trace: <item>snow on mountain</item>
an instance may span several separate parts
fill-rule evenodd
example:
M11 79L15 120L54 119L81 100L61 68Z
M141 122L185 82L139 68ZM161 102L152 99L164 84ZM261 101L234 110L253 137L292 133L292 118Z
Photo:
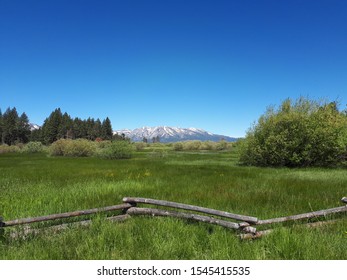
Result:
M30 130L31 131L40 129L40 126L36 124L30 123L29 122Z
M128 129L118 130L114 131L114 134L122 135L123 134L130 139L135 142L141 142L145 137L150 143L153 138L159 138L160 142L174 142L190 140L211 141L219 141L223 139L227 141L232 142L237 140L237 138L233 138L228 136L213 134L202 129L192 128L184 128L164 126L159 126L155 127L147 127L137 128L133 130Z

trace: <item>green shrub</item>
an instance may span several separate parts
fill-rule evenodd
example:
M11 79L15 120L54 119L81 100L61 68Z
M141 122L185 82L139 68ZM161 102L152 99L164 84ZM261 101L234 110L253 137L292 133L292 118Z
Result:
M187 141L183 143L184 149L185 150L194 151L199 150L202 144L201 141L195 140L190 140L192 141Z
M177 142L173 144L173 150L178 151L182 151L183 149L183 144L181 142Z
M222 140L218 142L217 142L215 146L215 149L218 150L226 150L228 147L228 142L227 142L223 140Z
M64 156L79 157L87 157L92 156L95 154L96 150L96 143L85 139L78 139L76 140L65 140L67 141L67 145L65 147L64 152Z
M50 147L49 148L49 155L54 156L63 156L64 154L65 147L66 145L66 141L72 141L70 140L61 139L52 143Z
M202 142L200 149L203 150L213 150L215 146L215 142L209 141L206 141Z
M96 140L97 148L102 149L103 149L109 146L112 142L109 140L104 140L102 141L97 142Z
M20 148L16 146L10 145L12 146L10 146L6 144L2 144L4 145L0 145L0 154L9 153L20 152Z
M22 148L22 152L29 153L37 153L44 152L45 150L45 146L40 142L29 142Z
M119 141L115 141L101 150L99 155L103 158L110 159L127 159L132 157L133 152L133 148L131 144L127 141L123 141L121 140Z
M347 138L347 116L338 110L335 102L327 103L321 103L301 98L294 103L288 99L284 101L279 109L269 108L264 115L260 117L257 123L248 132L245 139L240 146L240 161L245 164L249 165L266 166L287 166L291 167L306 166L326 166L335 165L343 162L346 156Z
M145 149L144 148L148 145L146 143L142 142L137 142L136 144L135 142L135 147L137 151L141 151Z
M55 141L50 147L49 152L51 156L61 156L82 157L92 156L95 154L96 150L96 145L94 142L84 139L71 140L69 139L62 139Z

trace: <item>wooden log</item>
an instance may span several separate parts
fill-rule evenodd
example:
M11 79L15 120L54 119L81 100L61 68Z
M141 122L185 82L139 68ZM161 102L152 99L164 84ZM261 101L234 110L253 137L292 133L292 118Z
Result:
M346 203L347 203L347 197L343 197L341 200L341 202Z
M256 225L260 225L278 223L290 221L294 221L298 220L314 218L324 216L331 214L346 212L347 212L347 206L340 206L342 207L331 208L329 209L316 211L307 213L290 216L263 220L259 220Z
M240 228L239 224L232 222L227 221L205 216L189 213L185 213L173 211L156 209L150 208L142 208L132 207L127 210L127 214L132 215L143 215L158 216L171 217L180 218L202 222L212 224L218 225L226 228L233 229L240 229ZM242 229L246 232L254 232L254 228L250 227L247 227Z
M257 223L258 219L255 217L241 215L222 211L217 210L208 208L173 202L168 201L151 199L147 198L138 198L126 197L122 199L124 203L141 203L162 206L175 208L187 210L199 212L212 215L229 218L241 221L249 222L249 223L253 224Z
M266 230L258 231L255 233L250 233L240 234L239 236L242 240L255 239L260 238L273 232L275 230L273 229L268 229ZM304 226L304 227L313 228L324 226L336 223L338 221L336 218L335 220L331 220L314 222L305 224L295 225L295 227Z
M26 225L22 228L20 230L16 230L10 233L10 237L13 239L20 239L18 238L24 239L28 236L30 235L34 235L38 234L43 231L48 231L51 233L55 234L72 227L86 227L91 225L92 221L93 220L86 220L82 221L74 222L70 223L66 223L59 225L52 226L40 228L32 228L28 225ZM121 222L125 220L130 218L130 215L126 214L122 215L107 217L106 220L113 222Z
M4 227L19 225L46 221L60 219L65 218L69 218L84 215L88 215L103 212L104 212L127 209L131 207L132 207L132 205L128 203L124 203L124 204L109 206L101 208L96 208L92 209L82 210L57 214L47 215L49 216L44 216L29 218L18 219L4 222Z

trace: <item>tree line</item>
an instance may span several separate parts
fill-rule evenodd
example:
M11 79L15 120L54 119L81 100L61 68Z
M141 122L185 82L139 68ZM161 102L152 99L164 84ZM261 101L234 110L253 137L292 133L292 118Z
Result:
M99 119L90 118L86 119L76 118L73 119L68 113L62 113L60 108L55 109L44 121L43 125L38 129L31 129L30 122L25 112L19 115L15 107L13 108L8 108L3 114L0 108L0 138L1 144L13 145L20 143L27 143L30 141L36 141L45 144L50 144L59 139L78 139L82 138L94 141L105 140L113 140L111 139L122 140L126 139L124 135L113 135L112 125L110 120L108 117L102 121Z

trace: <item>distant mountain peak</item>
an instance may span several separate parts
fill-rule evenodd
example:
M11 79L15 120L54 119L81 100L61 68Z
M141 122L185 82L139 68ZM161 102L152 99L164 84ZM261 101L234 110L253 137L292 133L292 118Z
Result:
M122 135L123 134L130 139L135 142L141 142L145 138L150 142L154 138L159 138L160 142L174 142L191 140L210 141L218 141L223 140L231 142L238 140L232 137L221 135L214 134L198 128L183 128L177 127L163 126L149 127L145 126L141 128L132 129L134 130L128 129L118 130L114 131L114 134Z
M40 126L36 124L30 123L29 122L30 129L31 131L40 129Z

